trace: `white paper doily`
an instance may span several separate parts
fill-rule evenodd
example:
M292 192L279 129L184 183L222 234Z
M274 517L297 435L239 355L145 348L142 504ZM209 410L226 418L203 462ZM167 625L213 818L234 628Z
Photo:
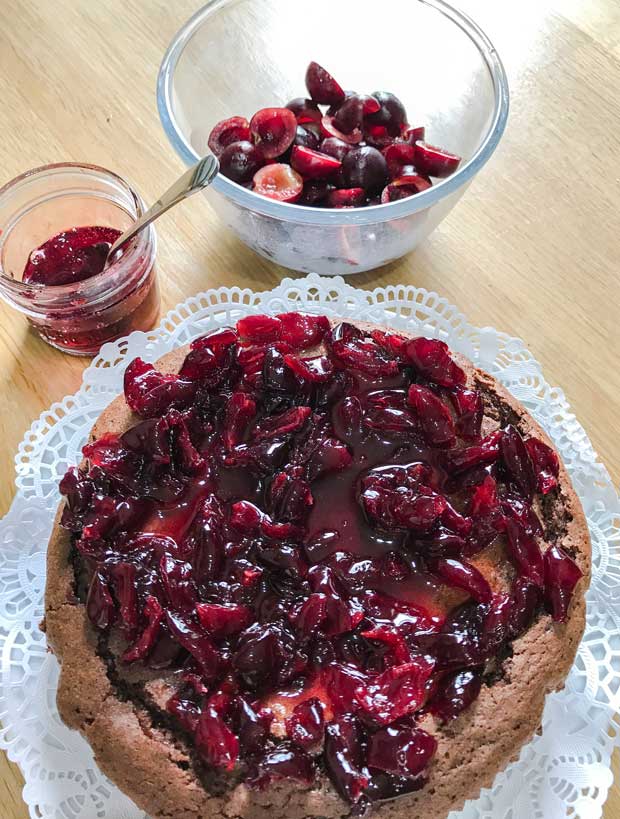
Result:
M558 446L584 505L593 542L593 579L588 595L587 629L564 691L549 696L544 713L543 731L477 800L449 819L593 819L600 816L611 783L610 754L620 739L620 585L620 502L606 470L598 461L585 432L570 411L562 391L546 384L539 365L520 341L490 328L473 328L456 308L433 292L403 286L364 291L346 284L342 278L327 279L312 275L304 279L286 279L272 291L259 293L237 288L213 290L190 298L167 315L160 328L148 334L134 333L119 342L107 344L85 372L81 390L53 405L29 430L16 455L17 493L9 513L0 523L0 745L20 766L26 779L24 798L34 819L145 819L144 815L98 771L86 741L60 723L55 704L58 669L37 626L42 618L46 544L58 499L57 482L68 466L80 460L80 450L97 415L121 390L124 367L135 355L151 361L215 326L231 324L247 313L301 310L376 322L441 338L500 379L544 427Z

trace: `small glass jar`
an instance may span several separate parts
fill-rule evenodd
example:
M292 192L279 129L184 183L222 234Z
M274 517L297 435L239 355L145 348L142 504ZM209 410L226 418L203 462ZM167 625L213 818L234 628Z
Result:
M60 163L33 169L16 178L0 189L0 296L8 303L24 313L43 339L58 349L77 355L94 355L103 343L114 340L134 330L150 331L159 319L160 299L155 268L156 234L152 225L141 231L101 273L76 283L50 286L23 282L22 275L31 251L58 234L73 227L90 226L112 227L124 232L144 211L145 206L139 195L119 176L99 166L73 163Z

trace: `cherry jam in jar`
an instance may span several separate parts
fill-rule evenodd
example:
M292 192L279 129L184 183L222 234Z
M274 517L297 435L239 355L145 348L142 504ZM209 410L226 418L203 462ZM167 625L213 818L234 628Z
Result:
M122 178L103 168L91 165L64 163L34 169L18 177L0 189L0 297L24 313L44 340L61 350L78 355L95 355L104 342L112 341L134 330L149 331L158 322L160 302L155 266L156 236L153 226L144 229L121 250L107 266L103 267L109 245L144 212L145 206L141 198Z

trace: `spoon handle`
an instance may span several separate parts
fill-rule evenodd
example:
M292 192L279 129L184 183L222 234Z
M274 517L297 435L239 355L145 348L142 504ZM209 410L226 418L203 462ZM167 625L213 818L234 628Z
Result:
M118 238L111 247L108 255L108 259L123 245L140 231L168 210L184 199L205 188L210 184L219 171L219 163L216 157L210 154L204 157L192 167L185 172L157 201Z

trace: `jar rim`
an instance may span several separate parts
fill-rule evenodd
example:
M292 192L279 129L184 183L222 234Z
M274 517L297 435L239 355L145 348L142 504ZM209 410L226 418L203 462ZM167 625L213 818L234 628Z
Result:
M117 272L121 264L127 264L135 253L147 248L149 242L156 242L154 230L151 226L139 234L128 246L126 251L101 272L78 283L73 283L50 285L39 283L27 283L6 275L0 266L0 283L15 295L24 297L37 295L42 296L46 291L51 297L58 298L74 294L77 286L81 285L83 290L96 289L104 277L109 280L111 272ZM95 164L78 162L59 162L35 167L27 170L5 183L0 189L0 199L30 180L45 173L66 170L93 172L106 176L121 187L128 194L135 209L136 217L142 216L146 209L146 205L135 189L120 175L104 167ZM0 234L0 253L6 237ZM118 282L117 289L122 286L122 282ZM109 290L105 295L110 296Z

